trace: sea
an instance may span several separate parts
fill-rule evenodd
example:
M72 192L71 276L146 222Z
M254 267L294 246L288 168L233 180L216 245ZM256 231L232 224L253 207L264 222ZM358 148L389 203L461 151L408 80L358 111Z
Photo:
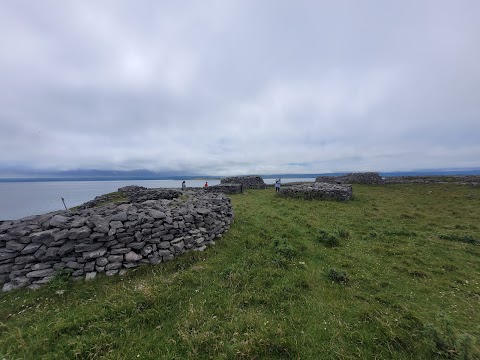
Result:
M13 182L5 181L0 183L0 221L5 220L14 220L29 216L42 214L53 211L61 210L65 209L62 199L63 198L67 208L77 206L95 198L97 196L116 191L120 188L129 185L137 185L149 188L181 188L182 180L117 180L113 181L40 181L32 182L28 181L22 182L17 181ZM203 187L206 181L210 186L220 184L220 179L207 179L209 180L186 180L187 187ZM315 178L282 178L282 183L315 181ZM274 184L275 178L264 178L265 183L270 184Z

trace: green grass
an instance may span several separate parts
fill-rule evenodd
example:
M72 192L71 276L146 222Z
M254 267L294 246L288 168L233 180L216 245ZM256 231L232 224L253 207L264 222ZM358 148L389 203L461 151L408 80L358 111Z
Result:
M231 196L235 212L235 221L228 233L204 253L189 253L168 263L140 268L120 277L100 277L90 282L73 282L62 276L38 291L21 290L0 295L0 354L9 359L283 359L426 359L437 358L479 359L480 336L480 188L442 184L423 185L354 186L355 200L350 202L308 201L278 197L273 189L248 191L242 194Z

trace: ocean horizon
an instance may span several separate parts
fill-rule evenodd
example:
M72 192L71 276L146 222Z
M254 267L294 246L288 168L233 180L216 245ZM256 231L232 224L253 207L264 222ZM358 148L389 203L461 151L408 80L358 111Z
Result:
M143 186L149 188L181 188L182 180L143 180L132 179L128 180L95 180L86 181L82 180L62 181L4 181L0 182L0 221L15 220L29 216L42 214L54 211L65 210L62 200L63 197L67 208L75 207L95 198L97 196L117 191L119 188L130 185L134 185ZM210 186L219 184L221 179L204 179L186 180L187 187L195 187L202 188L207 181ZM288 178L283 182L306 181L314 181L316 178ZM263 178L267 184L274 184L275 178Z
M63 197L68 208L75 207L93 199L97 196L116 191L121 187L129 185L137 185L149 188L181 188L182 180L186 181L188 187L203 187L206 181L211 185L218 185L222 177L216 176L192 176L178 177L174 179L153 179L133 178L123 179L97 178L21 178L0 179L0 221L14 220L29 216L42 214L65 209L62 200ZM380 172L382 177L398 176L457 176L480 175L480 170L455 170L449 171L440 170L436 171ZM333 176L346 174L346 172L324 174L289 174L261 175L267 184L273 184L276 178L281 178L283 183L302 181L314 181L317 175L329 175Z
M105 175L103 176L94 175L88 176L85 175L81 176L34 176L36 175L17 177L13 176L9 177L0 177L0 183L5 182L63 182L86 181L180 181L204 180L208 181L219 180L229 176L207 175L162 176L144 175L134 175L130 174ZM456 169L448 170L438 169L436 170L395 171L389 172L378 172L382 177L403 176L457 176L480 175L480 169ZM299 178L314 178L317 176L337 176L352 173L352 171L342 171L344 172L322 173L296 174L251 174L260 176L265 179L286 178L284 179ZM233 176L241 176L239 175L230 175Z

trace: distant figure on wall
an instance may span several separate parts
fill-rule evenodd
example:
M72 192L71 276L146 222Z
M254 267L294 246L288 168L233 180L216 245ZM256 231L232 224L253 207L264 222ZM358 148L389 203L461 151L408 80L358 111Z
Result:
M181 187L184 192L186 189L186 183L187 182L183 181Z
M280 177L279 179L276 179L275 184L275 191L278 192L280 191L281 181Z
M204 188L207 188L208 186L208 182L206 182L204 186Z

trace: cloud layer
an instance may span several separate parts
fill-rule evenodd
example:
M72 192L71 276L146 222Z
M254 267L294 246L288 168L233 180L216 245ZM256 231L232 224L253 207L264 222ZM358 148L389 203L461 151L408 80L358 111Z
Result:
M247 173L316 173L365 170L386 171L437 168L480 167L480 70L479 1L337 1L185 1L177 2L137 1L4 1L0 1L0 168L16 166L57 169L93 168L126 170L143 168L151 170L225 175Z

